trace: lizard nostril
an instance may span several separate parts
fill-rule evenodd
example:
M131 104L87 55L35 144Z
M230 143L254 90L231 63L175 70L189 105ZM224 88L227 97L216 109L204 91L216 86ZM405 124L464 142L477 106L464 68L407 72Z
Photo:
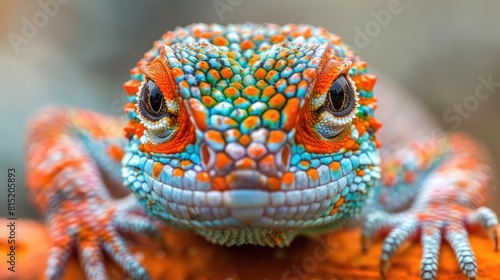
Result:
M215 154L206 144L202 144L200 148L201 150L201 159L204 166L205 170L209 170L213 168L215 161Z
M278 153L276 158L277 160L277 166L283 171L284 171L288 170L289 166L290 156L290 149L288 145L284 145Z

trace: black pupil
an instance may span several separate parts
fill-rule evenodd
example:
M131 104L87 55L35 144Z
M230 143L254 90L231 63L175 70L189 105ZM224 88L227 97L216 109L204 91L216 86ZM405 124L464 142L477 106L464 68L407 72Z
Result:
M349 84L344 76L340 76L342 77L337 78L331 86L329 90L329 93L332 105L335 110L338 111L345 109L344 107L348 105L350 92L349 89Z
M161 110L163 102L164 97L163 94L160 89L155 83L150 80L147 84L149 91L149 102L153 111L157 113Z

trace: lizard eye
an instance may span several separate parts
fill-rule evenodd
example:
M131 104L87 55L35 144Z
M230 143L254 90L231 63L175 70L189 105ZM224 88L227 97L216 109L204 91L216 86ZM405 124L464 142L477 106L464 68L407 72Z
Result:
M355 97L354 90L343 74L332 83L328 93L328 98L325 105L327 110L335 116L340 117L344 117L350 114L353 109Z
M141 96L141 104L144 110L146 116L153 120L157 120L160 119L168 112L164 96L162 92L158 86L150 79L144 84L142 89Z
M356 113L357 108L357 103L356 92L351 83L345 75L341 75L334 80L325 96L324 102L317 111L318 121L315 126L317 132L325 138L328 139L332 139L341 133L353 119Z

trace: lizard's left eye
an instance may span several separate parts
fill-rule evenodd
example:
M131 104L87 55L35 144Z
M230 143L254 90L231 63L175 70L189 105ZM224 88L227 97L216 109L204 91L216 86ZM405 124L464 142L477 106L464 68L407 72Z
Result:
M353 109L355 96L354 95L354 90L350 84L347 80L345 76L342 75L335 80L332 84L329 90L328 95L327 104L325 104L328 111L337 117L344 117L350 113Z
M356 92L353 86L345 75L341 75L335 79L326 93L325 92L324 103L320 106L316 112L318 121L315 125L316 131L322 136L327 139L332 139L342 132L352 120L355 116L357 108L357 101Z
M147 116L153 120L157 120L161 118L168 112L164 96L162 92L158 86L150 79L144 84L142 89L141 96L141 104Z

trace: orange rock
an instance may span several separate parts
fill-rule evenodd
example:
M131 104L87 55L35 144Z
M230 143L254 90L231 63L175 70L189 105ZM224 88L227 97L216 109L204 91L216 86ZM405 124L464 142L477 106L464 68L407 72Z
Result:
M381 240L374 243L367 254L361 254L359 229L347 229L313 239L301 237L294 241L289 248L277 249L255 246L225 247L211 244L193 233L174 229L164 229L164 237L168 248L163 252L155 242L145 238L130 236L129 244L136 257L143 263L154 279L293 279L380 279L378 268ZM17 222L17 261L15 273L8 272L4 258L7 252L7 230L5 226L0 227L0 254L2 259L0 267L0 279L42 279L48 253L48 230L41 223L23 220ZM481 231L471 234L471 243L476 253L479 269L479 278L484 279L497 279L500 272L500 262L499 253L493 251L493 242ZM419 279L419 272L421 252L420 245L416 242L405 247L396 254L386 279ZM441 250L438 279L466 279L462 274L450 247L446 243ZM75 253L67 265L64 279L85 279ZM113 262L106 258L106 266L112 279L124 279L125 275Z

